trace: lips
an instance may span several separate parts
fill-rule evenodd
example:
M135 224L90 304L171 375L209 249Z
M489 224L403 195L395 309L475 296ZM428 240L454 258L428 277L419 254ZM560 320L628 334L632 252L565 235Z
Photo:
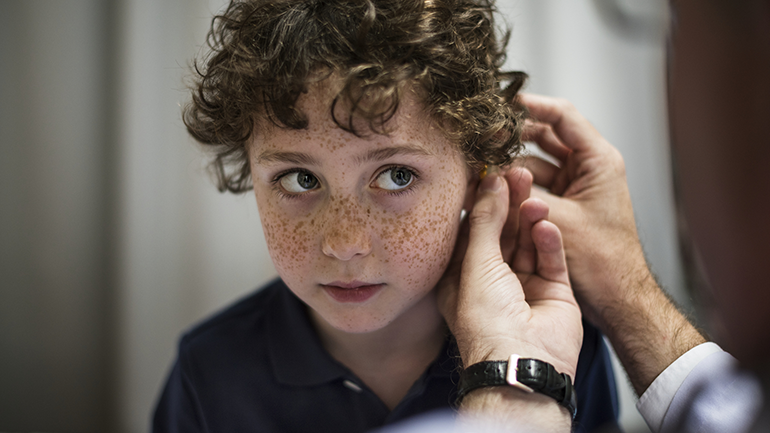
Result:
M346 282L335 281L328 284L321 285L325 292L331 297L338 302L345 303L361 303L366 301L371 298L383 288L385 284L374 284L356 281Z

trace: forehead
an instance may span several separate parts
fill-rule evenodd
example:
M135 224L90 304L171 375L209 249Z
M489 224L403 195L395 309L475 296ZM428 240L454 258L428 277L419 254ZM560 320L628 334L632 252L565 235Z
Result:
M334 77L330 77L322 81L310 84L307 92L300 95L296 102L296 107L308 120L308 128L296 129L280 127L265 119L258 121L250 143L251 151L256 151L257 156L262 152L270 150L282 150L312 141L324 150L334 152L347 148L352 144L365 142L373 146L404 146L414 150L421 149L425 154L462 156L458 146L452 142L429 114L423 101L416 90L409 86L404 86L401 93L397 111L381 128L373 131L368 120L358 115L353 117L352 124L355 134L340 127L339 123L346 126L350 123L350 106L340 96L335 105L335 100L342 86L341 80ZM332 117L332 107L334 107L334 117Z

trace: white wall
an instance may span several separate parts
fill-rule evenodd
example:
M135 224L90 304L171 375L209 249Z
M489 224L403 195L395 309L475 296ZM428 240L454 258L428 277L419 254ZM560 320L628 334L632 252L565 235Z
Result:
M185 328L237 297L257 287L275 275L265 248L254 199L250 196L220 195L204 171L205 156L188 136L181 121L181 107L189 97L183 83L191 60L204 40L213 12L220 9L222 2L179 0L126 0L120 14L124 19L120 42L119 169L120 187L119 218L119 354L118 385L121 429L127 433L147 430L150 413L174 357L177 339Z

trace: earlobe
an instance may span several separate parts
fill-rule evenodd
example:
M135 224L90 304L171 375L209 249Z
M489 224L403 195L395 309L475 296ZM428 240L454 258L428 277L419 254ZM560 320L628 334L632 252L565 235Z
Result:
M474 174L469 176L469 180L465 191L465 195L463 203L463 210L469 213L472 209L475 202L475 198L478 185L480 181L478 174Z

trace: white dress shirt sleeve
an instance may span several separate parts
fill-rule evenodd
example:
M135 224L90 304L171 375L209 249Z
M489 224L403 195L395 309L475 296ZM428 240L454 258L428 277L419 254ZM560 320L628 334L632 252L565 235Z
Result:
M695 366L705 358L711 354L723 351L716 343L708 342L694 347L681 356L660 374L640 397L636 405L637 409L653 432L659 432L665 415L678 389Z
M754 376L739 369L737 361L717 345L709 342L695 347L680 357L658 376L637 402L637 408L653 432L680 431L683 427L687 431L710 432L742 432L749 428L760 408L763 400L760 385Z

